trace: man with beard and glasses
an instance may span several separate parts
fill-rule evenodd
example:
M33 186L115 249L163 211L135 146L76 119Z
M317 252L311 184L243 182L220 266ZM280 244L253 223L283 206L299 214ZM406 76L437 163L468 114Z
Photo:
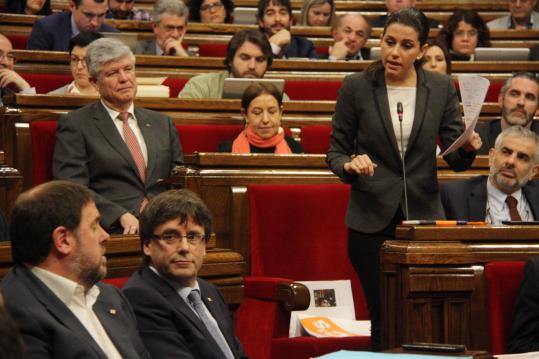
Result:
M494 224L500 224L504 221L533 221L539 219L539 180L533 179L539 169L539 137L533 132L521 126L516 125L503 130L496 140L495 145L489 152L489 158L490 172L489 176L480 176L460 181L450 181L442 184L440 188L442 201L447 219L473 221L484 221Z
M291 34L290 29L292 21L292 9L290 0L260 0L258 7L258 13L257 15L259 28L263 32L270 42L273 54L275 58L318 58L314 45L310 40L297 36Z
M52 181L40 185L21 194L15 204L11 219L11 249L14 266L2 281L0 286L6 307L18 326L26 346L28 358L56 358L71 359L86 358L105 359L150 358L136 329L136 321L132 309L119 290L112 286L98 282L106 276L105 244L110 236L99 224L100 216L91 192L82 185L64 181Z
M187 82L178 97L186 99L218 99L222 98L225 79L229 77L240 78L262 78L271 65L273 60L270 44L264 35L258 31L253 29L247 29L237 32L231 39L227 48L227 53L224 61L227 71L214 73L209 73L195 76ZM283 99L288 101L288 96L283 93Z
M493 146L495 140L501 131L511 126L518 125L525 127L539 135L539 123L532 121L539 105L539 79L535 74L528 72L518 72L506 80L500 92L498 100L502 110L501 119L478 124L475 130L480 135L483 145L478 152L479 155L486 155Z

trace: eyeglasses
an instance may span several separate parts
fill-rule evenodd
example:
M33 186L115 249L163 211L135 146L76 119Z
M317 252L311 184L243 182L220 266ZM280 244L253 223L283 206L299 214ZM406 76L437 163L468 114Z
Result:
M201 243L205 238L205 234L197 232L190 232L185 235L181 235L180 233L174 232L169 232L171 233L166 233L162 235L158 235L154 234L151 239L163 240L167 245L177 245L184 237L190 245L197 245Z
M200 11L204 11L202 12L208 11L214 9L219 9L224 6L223 5L221 2L217 2L212 4L207 4L203 5L200 7Z
M79 58L79 57L72 55L74 56L70 56L70 63L74 65L78 64L80 62L84 65L86 65L86 57Z
M2 60L6 59L11 62L14 62L15 60L15 55L12 53L8 53L6 54L2 52L0 52L0 61L4 61Z

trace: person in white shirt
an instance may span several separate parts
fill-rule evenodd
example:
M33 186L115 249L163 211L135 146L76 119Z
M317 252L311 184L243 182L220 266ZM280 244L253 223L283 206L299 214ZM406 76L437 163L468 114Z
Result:
M533 10L537 3L537 0L507 0L510 14L490 21L486 24L491 30L496 29L531 29L535 30L539 29L539 12Z
M27 349L29 359L40 357L71 359L86 358L107 359L150 358L136 329L135 317L127 301L115 287L99 282L107 273L105 246L110 236L99 224L100 217L91 192L81 185L64 181L51 181L33 188L20 195L15 204L11 220L11 247L14 266L2 281L0 287L6 308L18 325Z
M14 70L14 66L16 61L15 56L13 53L13 47L9 39L0 33L0 105L2 105L1 97L8 94L15 93L24 93L35 94L35 88L30 85L25 79Z
M500 224L504 221L533 221L539 219L539 180L533 179L539 170L539 137L533 132L523 127L516 125L503 130L496 140L494 148L490 149L489 156L490 172L489 176L479 176L460 181L450 181L442 184L440 189L442 201L447 219L473 221L484 221L494 224Z

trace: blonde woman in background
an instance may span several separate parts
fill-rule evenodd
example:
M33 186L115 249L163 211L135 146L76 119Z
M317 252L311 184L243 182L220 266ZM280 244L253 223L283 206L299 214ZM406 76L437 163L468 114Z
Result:
M333 21L335 17L335 9L334 5L333 0L304 0L303 5L301 11L301 17L300 21L298 25L305 26L331 26Z

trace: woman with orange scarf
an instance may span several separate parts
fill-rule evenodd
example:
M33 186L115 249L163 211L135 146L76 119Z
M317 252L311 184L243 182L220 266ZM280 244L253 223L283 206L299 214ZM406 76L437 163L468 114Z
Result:
M274 86L270 84L253 83L245 90L241 100L242 110L242 114L246 121L246 127L233 142L225 142L219 145L219 152L246 153L270 153L281 154L302 153L303 149L301 145L291 137L287 135L281 126L282 108L282 93Z

